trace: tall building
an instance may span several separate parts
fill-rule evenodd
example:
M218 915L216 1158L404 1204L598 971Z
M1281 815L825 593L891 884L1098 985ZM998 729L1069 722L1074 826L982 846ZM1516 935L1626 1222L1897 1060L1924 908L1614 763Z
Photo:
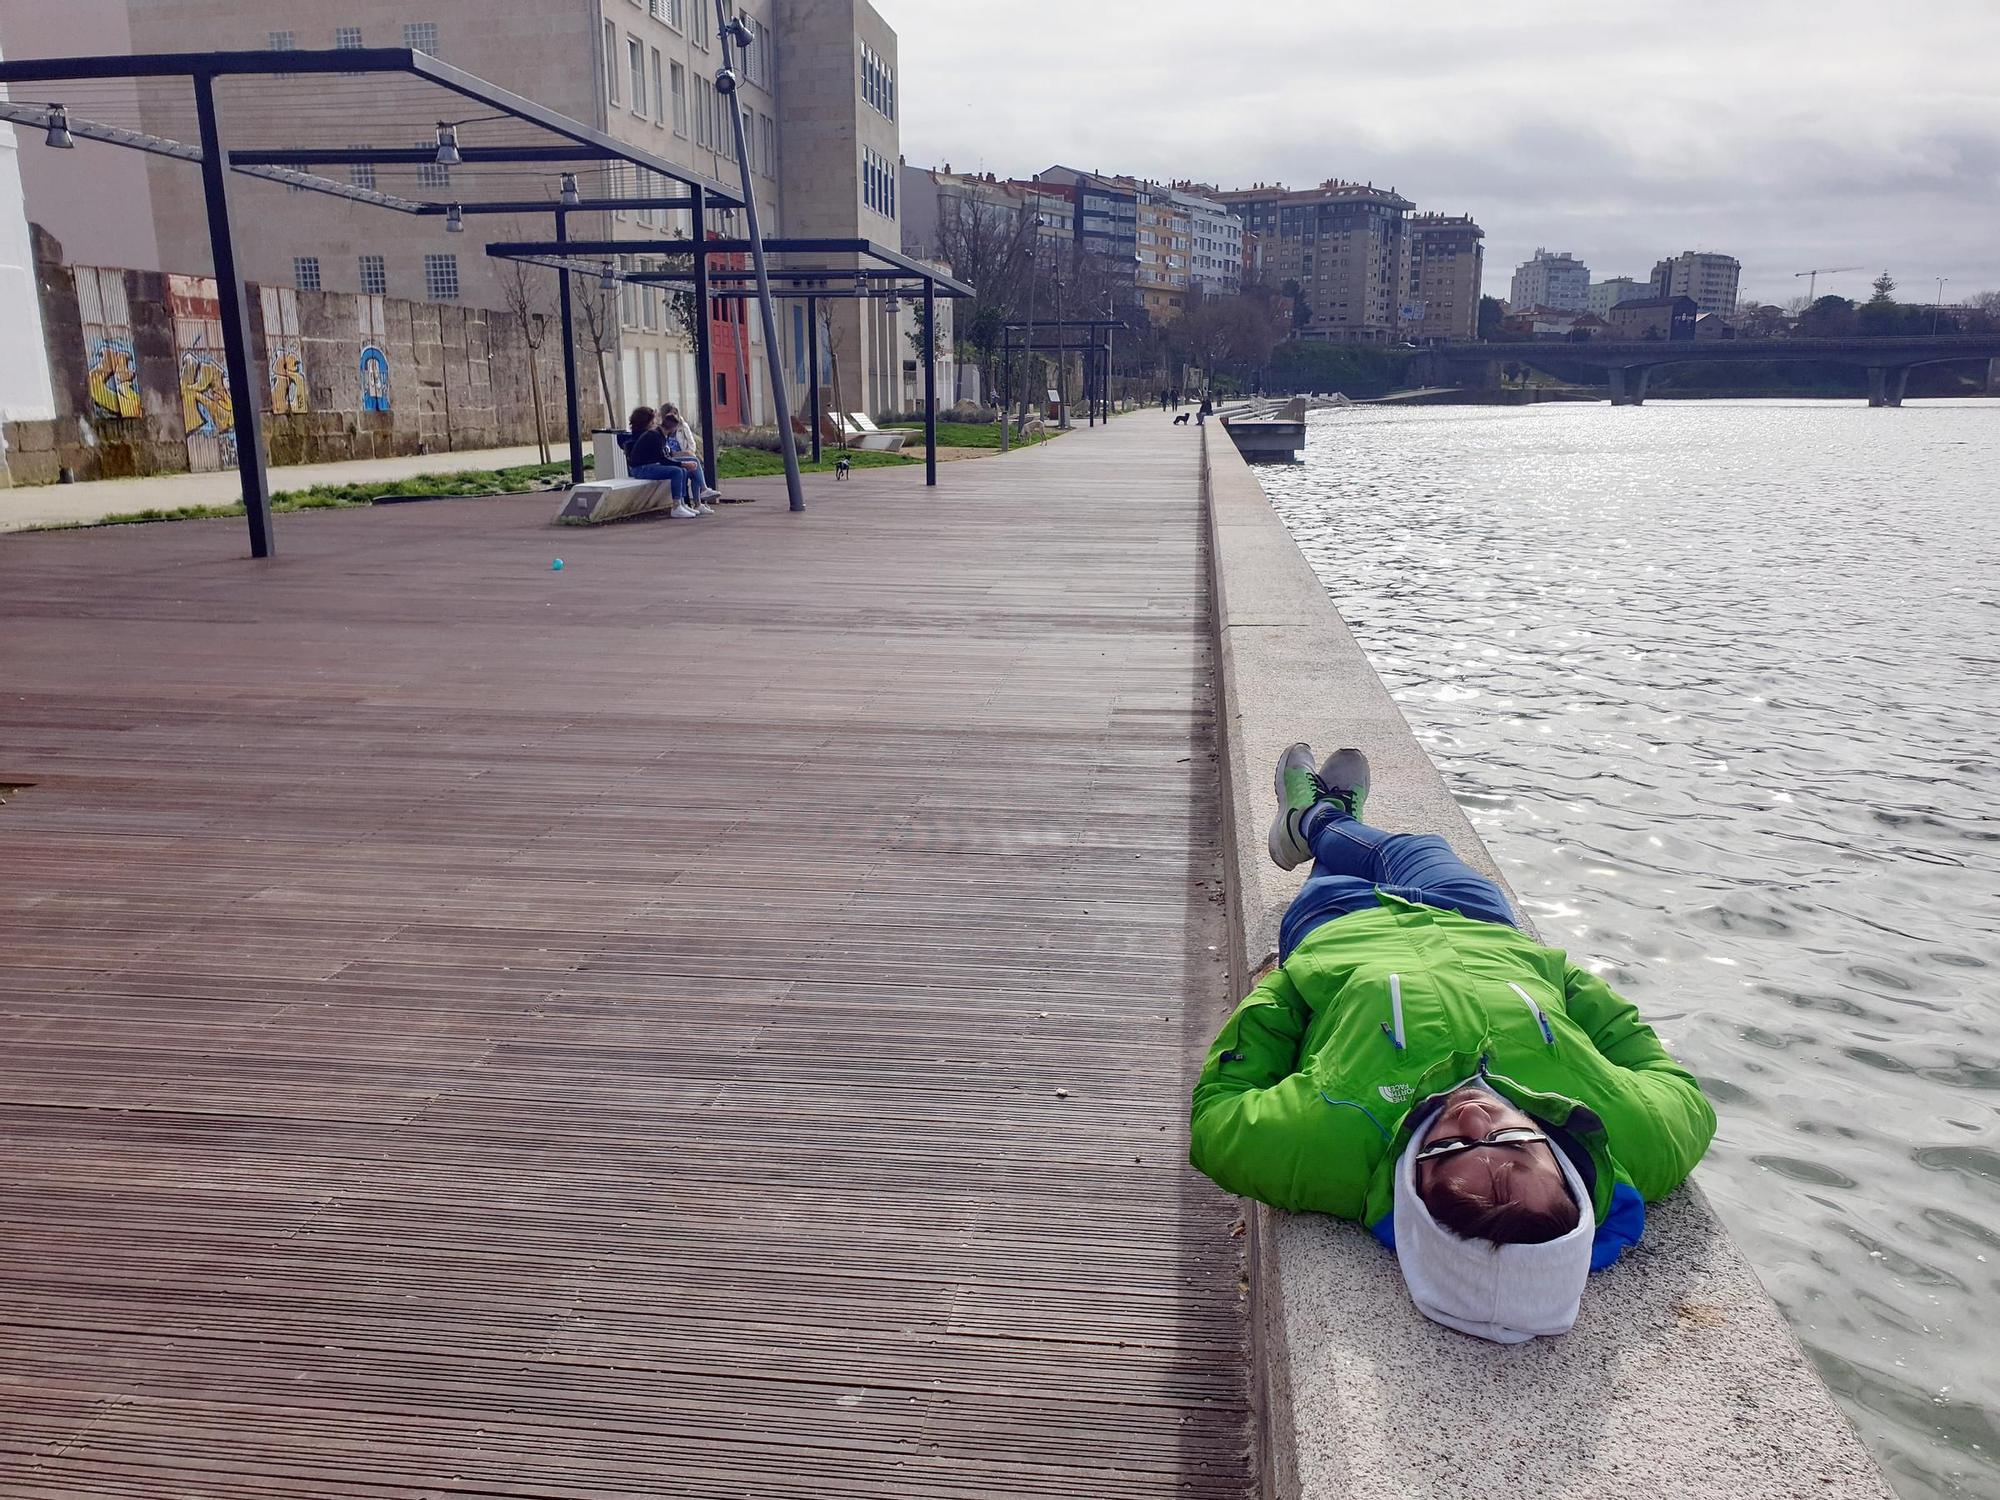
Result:
M1175 201L1175 192L1154 183L1139 183L1136 189L1136 240L1134 278L1140 305L1155 323L1173 322L1186 311L1191 283L1190 268L1192 225L1188 211Z
M1116 287L1136 287L1139 256L1138 222L1139 186L1133 179L1109 177L1055 164L1037 175L1035 181L1067 190L1072 202L1076 254L1094 259Z
M1243 284L1244 234L1242 220L1217 200L1214 188L1181 181L1173 185L1173 203L1186 214L1191 238L1189 271L1192 284L1208 296L1231 296L1240 292Z
M1684 251L1680 255L1659 261L1653 269L1650 286L1653 295L1661 297L1687 296L1694 300L1700 313L1734 314L1737 304L1741 265L1736 258L1720 253Z
M1309 315L1301 331L1304 338L1385 344L1400 339L1398 315L1406 282L1405 217L1415 206L1392 190L1331 179L1316 188L1295 192L1279 184L1219 193L1218 200L1240 217L1246 235L1255 235L1265 280L1276 289L1295 280Z
M1538 247L1533 258L1519 266L1513 275L1509 299L1511 309L1525 311L1538 307L1580 312L1589 310L1589 268L1568 252L1555 253Z
M1653 295L1652 283L1629 277L1613 277L1600 281L1590 283L1587 310L1601 318L1607 317L1611 309L1620 302Z
M1398 317L1406 337L1415 340L1468 340L1477 337L1483 270L1483 230L1469 217L1429 213L1412 215L1407 222L1407 264L1406 297Z
M1001 246L1032 225L1041 262L1053 266L1067 266L1074 241L1073 202L1055 185L997 179L993 174L955 174L948 163L937 169L905 165L901 167L902 250L914 256L949 261L955 241L971 234Z
M712 85L722 57L708 0L585 0L537 7L501 0L76 0L57 6L0 5L0 43L19 56L114 50L159 51L381 47L418 49L708 178L738 182L728 101ZM897 38L867 0L735 0L756 41L739 60L739 92L762 225L767 236L862 238L899 246ZM447 238L440 218L412 219L249 178L233 184L242 271L253 283L504 308L523 294L515 271L486 257L472 234ZM106 205L106 178L38 170L27 184L29 216L59 238L72 264L124 265L195 274L211 273L200 194L187 164L93 147L96 156L142 161L147 190ZM602 339L579 341L587 381L602 341L602 380L617 407L671 400L695 407L693 349L675 298L663 289L626 286L606 301ZM827 335L842 367L846 400L874 412L900 404L902 365L893 320L878 304L829 302ZM762 325L737 302L712 306L718 425L770 420ZM571 218L573 238L632 240L635 256L691 232L685 212L639 210ZM435 200L449 194L451 167L328 168L360 185ZM550 217L469 219L484 239L547 239ZM803 380L806 339L803 305L779 307L787 370ZM660 188L619 167L620 178L581 183L586 196L628 196ZM558 184L523 169L519 196L553 200ZM183 108L156 133L180 136L191 127ZM308 94L296 103L333 123L337 114ZM740 214L710 224L711 233L741 232ZM533 283L553 314L553 278ZM476 144L478 122L467 123L460 139ZM383 144L372 123L356 139Z

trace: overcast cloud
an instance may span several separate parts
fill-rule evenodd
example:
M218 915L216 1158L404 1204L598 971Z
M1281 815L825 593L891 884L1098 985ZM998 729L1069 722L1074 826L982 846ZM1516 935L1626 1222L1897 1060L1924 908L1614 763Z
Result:
M2000 286L2000 0L1685 0L1654 6L1596 0L1406 0L1365 5L1324 0L1015 0L989 7L964 0L875 0L900 37L902 147L910 163L1025 176L1054 163L1162 179L1183 176L1233 187L1277 180L1301 188L1335 176L1393 186L1425 210L1472 213L1486 231L1487 291L1505 296L1513 267L1539 246L1575 252L1600 277L1647 274L1656 258L1690 248L1728 251L1744 263L1743 293L1780 303L1805 290L1791 273L1813 267L1865 267L1820 279L1819 291L1862 297L1881 268L1896 275L1900 300L1929 301L1943 275L1947 302Z

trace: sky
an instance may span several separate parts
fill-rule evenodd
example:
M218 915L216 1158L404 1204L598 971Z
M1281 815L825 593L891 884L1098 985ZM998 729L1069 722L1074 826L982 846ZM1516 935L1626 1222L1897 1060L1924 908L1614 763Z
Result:
M1656 259L1690 249L1726 251L1743 262L1742 295L1782 304L1807 289L1795 272L1824 266L1817 290L1865 299L1872 278L1889 269L1901 301L1944 301L2000 288L2000 0L1684 0L1653 6L1592 0L1375 0L1014 0L992 7L957 0L874 0L898 35L902 149L909 163L1026 177L1055 163L1154 179L1189 178L1231 188L1276 180L1301 189L1333 176L1394 187L1422 210L1472 214L1486 232L1486 291L1506 296L1513 268L1541 246L1577 254L1594 274L1646 277Z

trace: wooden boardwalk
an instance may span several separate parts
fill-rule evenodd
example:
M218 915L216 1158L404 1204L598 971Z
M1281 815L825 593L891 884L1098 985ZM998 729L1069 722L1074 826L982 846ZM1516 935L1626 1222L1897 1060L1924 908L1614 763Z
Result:
M1236 1206L1185 1167L1185 1090L1226 1001L1205 568L1193 437L1142 415L1014 457L951 465L929 495L908 472L813 480L804 517L771 498L703 520L556 533L547 497L278 517L279 559L250 564L236 521L0 540L0 783L34 783L0 805L0 1493L14 1500L360 1497L1240 1496L1248 1493L1247 1341Z

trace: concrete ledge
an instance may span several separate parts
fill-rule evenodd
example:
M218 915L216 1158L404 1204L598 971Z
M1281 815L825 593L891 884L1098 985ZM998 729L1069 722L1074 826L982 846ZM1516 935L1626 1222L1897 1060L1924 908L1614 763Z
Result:
M1881 1475L1700 1192L1692 1185L1650 1210L1646 1239L1618 1265L1594 1278L1572 1335L1509 1349L1461 1336L1424 1320L1409 1303L1393 1258L1357 1225L1264 1209L1252 1216L1253 1335L1258 1344L1264 1493L1285 1500L1331 1500L1335 1497L1645 1497L1890 1496ZM1203 433L1219 669L1234 993L1248 992L1250 971L1274 948L1278 921L1298 882L1266 859L1270 767L1284 745L1303 737L1320 749L1358 743L1374 762L1371 814L1391 827L1441 830L1467 860L1498 878L1491 860L1234 447L1212 428Z

